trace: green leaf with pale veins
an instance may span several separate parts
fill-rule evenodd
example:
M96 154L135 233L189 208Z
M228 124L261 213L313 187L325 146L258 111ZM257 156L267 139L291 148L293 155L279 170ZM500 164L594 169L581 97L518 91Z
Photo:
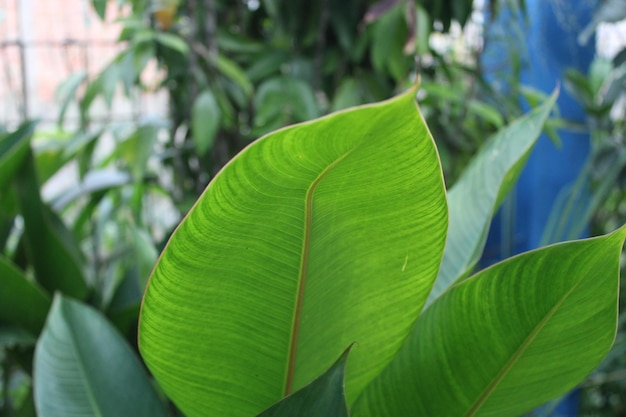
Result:
M355 108L271 133L245 149L217 175L169 241L154 270L143 301L139 339L141 355L167 394L188 417L214 415L227 417L255 415L321 375L350 343L356 343L346 370L346 394L349 403L393 358L422 308L436 276L442 256L447 226L447 211L442 173L435 146L414 100L414 89L393 99L377 104Z
M395 359L363 393L352 410L355 417L377 416L400 417L410 416L493 417L521 415L544 403L565 393L579 383L599 364L612 345L617 328L619 261L626 230L626 226L611 234L595 238L558 244L513 257L454 285L419 317L414 331Z

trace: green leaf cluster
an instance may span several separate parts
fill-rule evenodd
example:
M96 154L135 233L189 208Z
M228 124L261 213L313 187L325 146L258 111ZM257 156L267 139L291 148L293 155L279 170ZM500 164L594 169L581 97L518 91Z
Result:
M144 360L167 394L188 417L220 414L226 416L293 415L295 407L304 407L306 416L333 403L334 415L345 415L344 403L336 400L345 383L345 400L353 416L395 416L418 415L474 416L519 415L567 391L585 378L608 352L615 337L620 253L626 234L626 226L602 237L559 244L514 257L469 277L484 246L490 218L515 181L556 100L556 95L488 140L456 185L446 192L436 147L414 101L415 89L388 101L356 108L271 133L244 150L217 175L177 229L156 264L143 301L139 341ZM332 363L353 343L344 371L345 353L337 365Z

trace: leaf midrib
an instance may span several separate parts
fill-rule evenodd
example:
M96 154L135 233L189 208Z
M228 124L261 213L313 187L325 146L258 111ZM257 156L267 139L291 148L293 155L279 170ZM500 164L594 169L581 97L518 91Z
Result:
M293 387L299 337L300 324L303 302L305 291L310 245L310 240L312 221L312 207L313 195L317 187L327 174L357 148L357 145L340 156L323 170L314 180L307 191L305 198L305 213L302 251L298 282L298 287L294 310L294 314L291 337L288 354L286 375L284 389L284 396L291 394Z
M465 415L465 417L473 417L487 400L500 383L513 367L549 321L553 317L563 304L576 289L579 286L583 279L581 279L569 290L562 297L548 313L535 327L532 331L493 380L486 388L477 400Z

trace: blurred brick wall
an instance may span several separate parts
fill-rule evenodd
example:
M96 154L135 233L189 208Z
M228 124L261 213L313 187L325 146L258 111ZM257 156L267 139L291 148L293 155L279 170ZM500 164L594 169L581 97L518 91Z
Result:
M124 46L115 44L121 27L115 20L124 10L119 11L115 2L109 2L106 22L102 22L92 9L90 0L0 0L0 123L12 127L24 118L23 90L26 83L27 117L37 117L50 122L57 117L59 109L54 97L57 86L73 73L85 71L93 78ZM120 117L137 111L130 102L120 106L115 106L115 112L123 112ZM165 107L162 96L158 107Z

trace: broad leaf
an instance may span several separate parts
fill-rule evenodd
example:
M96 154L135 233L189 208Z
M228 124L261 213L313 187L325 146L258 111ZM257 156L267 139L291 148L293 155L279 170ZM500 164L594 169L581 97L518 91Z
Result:
M291 417L295 416L304 417L348 417L348 410L345 397L344 380L345 367L350 348L348 348L331 368L318 378L308 385L277 403L259 415L258 417Z
M209 90L205 90L197 97L193 105L192 112L192 118L191 123L193 138L196 150L199 155L204 155L212 146L220 124L221 112L213 92Z
M167 413L139 359L117 332L98 312L76 301L56 295L44 331L36 347L34 363L34 382L35 400L38 416L43 417L63 416L88 417L94 416L107 417L129 416L138 417L166 417Z
M346 389L349 402L392 359L425 302L441 261L447 225L447 214L442 174L434 144L414 101L414 90L380 104L361 107L277 131L257 141L236 157L218 174L172 237L155 268L144 298L140 327L140 348L144 359L168 395L189 416L248 416L257 414L291 392L306 385L326 370L349 344L356 342L346 372Z
M43 327L51 303L50 297L46 294L35 284L27 280L20 270L7 259L0 256L0 306L0 323L7 323L20 326L28 330L34 335L38 335Z
M611 234L597 238L559 244L523 254L493 266L452 287L419 317L414 334L389 367L366 389L353 410L354 416L441 416L452 417L520 415L568 391L593 370L610 349L616 333L620 254L626 231L626 226Z
M427 304L430 304L458 278L468 273L478 261L484 248L492 216L504 197L508 194L521 172L532 149L538 138L556 100L557 96L555 92L545 103L500 131L490 138L455 185L448 191L449 217L448 236L441 268Z

